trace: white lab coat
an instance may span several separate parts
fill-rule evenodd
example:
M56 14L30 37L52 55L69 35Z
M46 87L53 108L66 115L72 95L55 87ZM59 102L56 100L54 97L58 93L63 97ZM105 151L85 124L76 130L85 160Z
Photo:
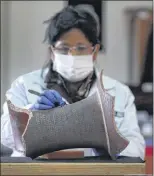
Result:
M109 94L115 97L115 105L114 110L117 112L115 116L115 121L116 125L120 132L124 137L130 141L128 146L118 155L137 157L139 157L144 160L145 150L145 142L143 137L140 132L137 119L136 113L136 109L134 103L134 97L128 87L124 85L117 81L103 75L103 81L104 87ZM11 88L7 91L6 96L15 106L27 108L32 104L34 104L37 100L38 96L32 94L28 92L28 89L32 89L39 92L43 92L42 87L45 87L44 79L47 69L44 74L41 78L41 70L36 71L32 72L19 77L12 83ZM4 103L3 108L3 113L1 117L1 143L13 149L14 149L14 142L12 132L9 115L7 105L8 104ZM93 149L84 149L85 156L92 156L97 155ZM95 92L95 83L90 92L89 96Z

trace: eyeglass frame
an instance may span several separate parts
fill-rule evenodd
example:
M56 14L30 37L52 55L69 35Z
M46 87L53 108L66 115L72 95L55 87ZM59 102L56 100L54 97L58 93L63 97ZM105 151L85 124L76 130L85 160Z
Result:
M79 51L77 51L77 47L85 46L85 45L81 45L81 46L64 47L64 48L68 48L68 51L67 54L65 53L65 55L68 55L69 53L72 49L75 49L76 52L79 52ZM92 49L92 53L94 52L96 45L95 46L87 46L85 48L87 50L91 48ZM58 48L55 47L55 46L52 46L52 49L56 51L56 49L58 49ZM57 52L57 53L60 53L60 52ZM59 49L61 49L59 48Z

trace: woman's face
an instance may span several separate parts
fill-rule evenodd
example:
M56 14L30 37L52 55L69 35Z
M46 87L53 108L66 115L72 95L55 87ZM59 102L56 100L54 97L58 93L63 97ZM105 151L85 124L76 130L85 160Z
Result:
M96 58L100 47L99 44L98 44L93 47L91 42L90 44L89 40L85 37L85 36L83 32L78 29L71 29L71 30L62 35L58 41L55 44L54 49L52 46L51 48L53 52L53 56L55 51L56 52L60 54L70 55L68 54L75 55L86 55L93 54L93 60L97 59Z

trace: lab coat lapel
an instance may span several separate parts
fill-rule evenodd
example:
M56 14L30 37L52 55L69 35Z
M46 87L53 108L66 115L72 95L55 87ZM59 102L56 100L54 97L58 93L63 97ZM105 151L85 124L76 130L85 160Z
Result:
M115 90L114 92L116 84L116 80L114 80L106 76L103 76L102 78L102 82L105 90L109 93L111 94L109 95L115 96ZM97 83L95 82L92 87L90 91L88 96L90 96L94 93L96 92Z

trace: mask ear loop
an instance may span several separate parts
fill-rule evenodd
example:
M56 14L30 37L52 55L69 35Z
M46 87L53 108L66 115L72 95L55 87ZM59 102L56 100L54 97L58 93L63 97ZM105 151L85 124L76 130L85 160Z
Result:
M92 54L94 54L96 49L96 46L95 48L96 45L91 48L93 48L93 50Z
M93 50L92 54L93 56L96 51L96 45L92 47L93 49Z
M99 71L98 70L96 66L98 64L96 63L97 61L96 59L94 62L94 71L96 75L96 78L98 78ZM96 45L92 48L94 48L92 55L93 53L93 56L96 51Z
M52 61L53 63L54 59L54 46L51 45L49 48L50 48L50 58Z
M93 52L92 53L94 65L96 64L96 58L95 60L94 55L96 51L96 46L97 45L93 46Z

